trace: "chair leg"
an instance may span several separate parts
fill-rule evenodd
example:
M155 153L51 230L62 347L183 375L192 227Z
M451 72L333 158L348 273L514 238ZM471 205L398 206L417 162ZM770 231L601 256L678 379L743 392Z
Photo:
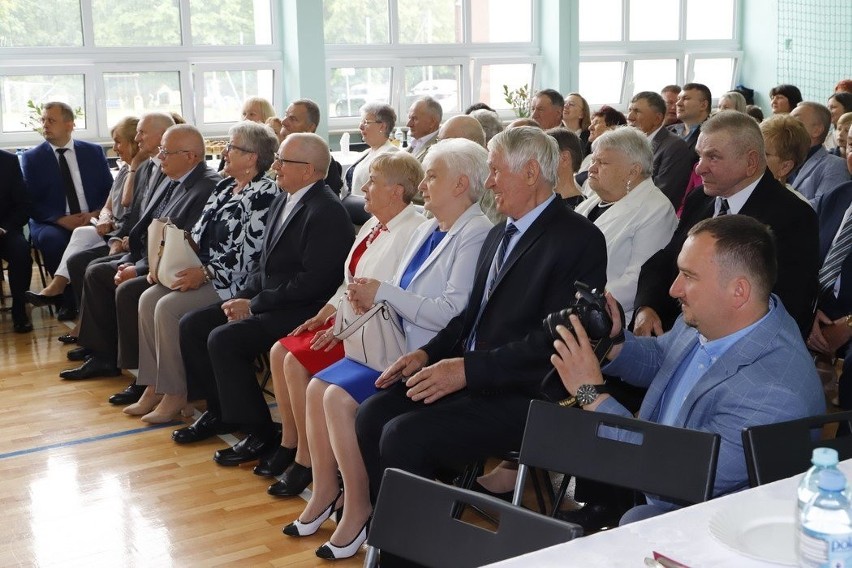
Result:
M271 367L268 353L264 353L259 356L256 362L256 370L257 374L261 375L260 382L259 380L261 389L267 395L274 397L274 392L268 389L268 384L271 378Z
M473 485L474 482L484 467L484 461L479 461L469 465L464 471L461 477L461 482L460 487L464 489L470 489ZM453 508L452 515L453 519L459 519L463 513L466 505L462 503L456 503Z
M34 261L37 265L43 289L47 286L47 277L48 273L45 267L41 253L34 245L30 239L32 254ZM54 314L54 310L52 305L48 305L49 312L52 317Z

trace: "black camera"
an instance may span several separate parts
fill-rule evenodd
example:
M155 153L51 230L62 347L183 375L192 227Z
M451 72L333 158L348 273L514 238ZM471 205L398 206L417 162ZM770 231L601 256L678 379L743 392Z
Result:
M556 329L557 325L563 325L574 333L573 327L569 319L570 314L576 315L593 344L598 341L609 336L613 323L606 309L606 300L604 294L582 282L575 281L576 297L575 302L567 308L547 315L543 321L543 327L553 341L561 339Z

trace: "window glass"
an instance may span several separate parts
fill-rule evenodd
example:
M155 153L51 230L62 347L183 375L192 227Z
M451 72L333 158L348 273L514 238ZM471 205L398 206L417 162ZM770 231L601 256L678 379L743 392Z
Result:
M579 67L579 90L591 105L612 104L620 104L624 79L624 62L580 62Z
M461 5L454 0L431 0L427 2L420 0L398 0L399 36L399 43L431 44L436 43L458 43L463 41L461 22Z
M680 5L679 0L630 0L629 40L637 41L679 40Z
M482 65L481 70L479 97L474 97L473 102L482 102L497 110L512 109L511 105L505 99L504 84L511 92L526 85L528 92L532 84L533 74L533 64L494 64L492 65Z
M471 41L475 43L508 42L532 42L532 0L478 0L472 2Z
M694 61L692 82L696 82L704 84L709 88L714 98L718 98L722 94L732 89L734 65L734 58L701 58Z
M182 114L180 83L180 73L176 71L162 71L142 72L129 71L103 73L105 91L107 118L107 125L110 129L117 121L128 115L140 116L142 113L154 111L167 113L172 112Z
M40 113L35 113L28 105L29 100L39 106L47 102L56 101L68 103L73 109L85 109L85 94L84 77L81 73L72 75L50 75L0 76L0 93L2 93L2 131L7 132L27 132L39 126ZM85 116L76 119L76 127L80 129L86 128Z
M715 0L711 3L704 0L687 0L686 15L686 40L722 39L733 39L734 0Z
M170 0L149 0L144 6L133 0L92 0L92 12L95 44L99 46L176 46L181 44L180 17L178 5Z
M390 67L348 67L346 68L332 68L331 73L331 80L329 86L329 103L328 116L333 117L360 116L360 109L366 102L373 102L390 103L391 73Z
M248 98L257 96L262 97L271 102L273 101L273 70L229 70L224 71L209 71L203 73L204 91L203 110L204 123L212 123L233 122L241 119L241 114L243 103Z
M634 93L642 91L648 91L659 92L663 86L676 83L677 73L677 60L673 59L656 59L654 60L638 60L633 62L633 87Z
M579 42L600 41L622 41L622 0L580 0L579 9Z
M271 23L272 19L269 0L190 0L192 43L199 45L270 45L272 41Z
M459 112L460 79L460 66L415 66L405 68L405 83L406 99L403 111L405 112L415 100L425 96L430 96L440 103L444 113Z
M60 47L83 46L80 4L78 0L52 0L47 4L42 0L1 0L0 5L0 47Z
M324 18L324 36L326 44L376 44L389 43L389 23L388 0L323 0Z

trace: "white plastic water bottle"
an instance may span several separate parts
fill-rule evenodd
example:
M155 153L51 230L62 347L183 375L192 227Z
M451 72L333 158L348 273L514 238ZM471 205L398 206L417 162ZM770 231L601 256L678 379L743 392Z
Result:
M812 466L804 475L798 487L798 499L797 524L800 520L801 514L804 508L816 495L819 491L818 485L820 473L828 468L836 469L839 457L836 450L829 448L815 448L812 453Z
M818 476L819 493L805 506L801 516L801 526L799 533L797 554L799 566L812 567L841 568L852 565L852 512L849 501L844 494L846 486L846 478L838 469L829 467L820 472Z
M341 135L340 142L340 148L341 152L349 152L350 138L350 132L345 132Z

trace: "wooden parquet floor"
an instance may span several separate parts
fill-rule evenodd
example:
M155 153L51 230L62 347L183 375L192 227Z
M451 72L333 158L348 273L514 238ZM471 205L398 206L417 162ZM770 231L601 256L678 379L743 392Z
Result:
M299 515L304 505L303 498L278 499L265 494L270 480L252 475L251 465L227 469L212 462L213 451L231 444L235 438L213 439L186 447L172 443L171 432L180 422L153 428L106 402L109 395L124 388L132 376L67 382L58 378L58 371L76 365L65 360L66 348L55 339L69 329L51 317L45 307L31 310L35 332L21 335L11 333L11 314L0 311L0 567L99 567L330 566L329 562L316 558L313 551L332 535L333 521L329 521L315 536L299 539L283 536L281 527ZM364 551L352 559L333 563L337 567L362 565Z

